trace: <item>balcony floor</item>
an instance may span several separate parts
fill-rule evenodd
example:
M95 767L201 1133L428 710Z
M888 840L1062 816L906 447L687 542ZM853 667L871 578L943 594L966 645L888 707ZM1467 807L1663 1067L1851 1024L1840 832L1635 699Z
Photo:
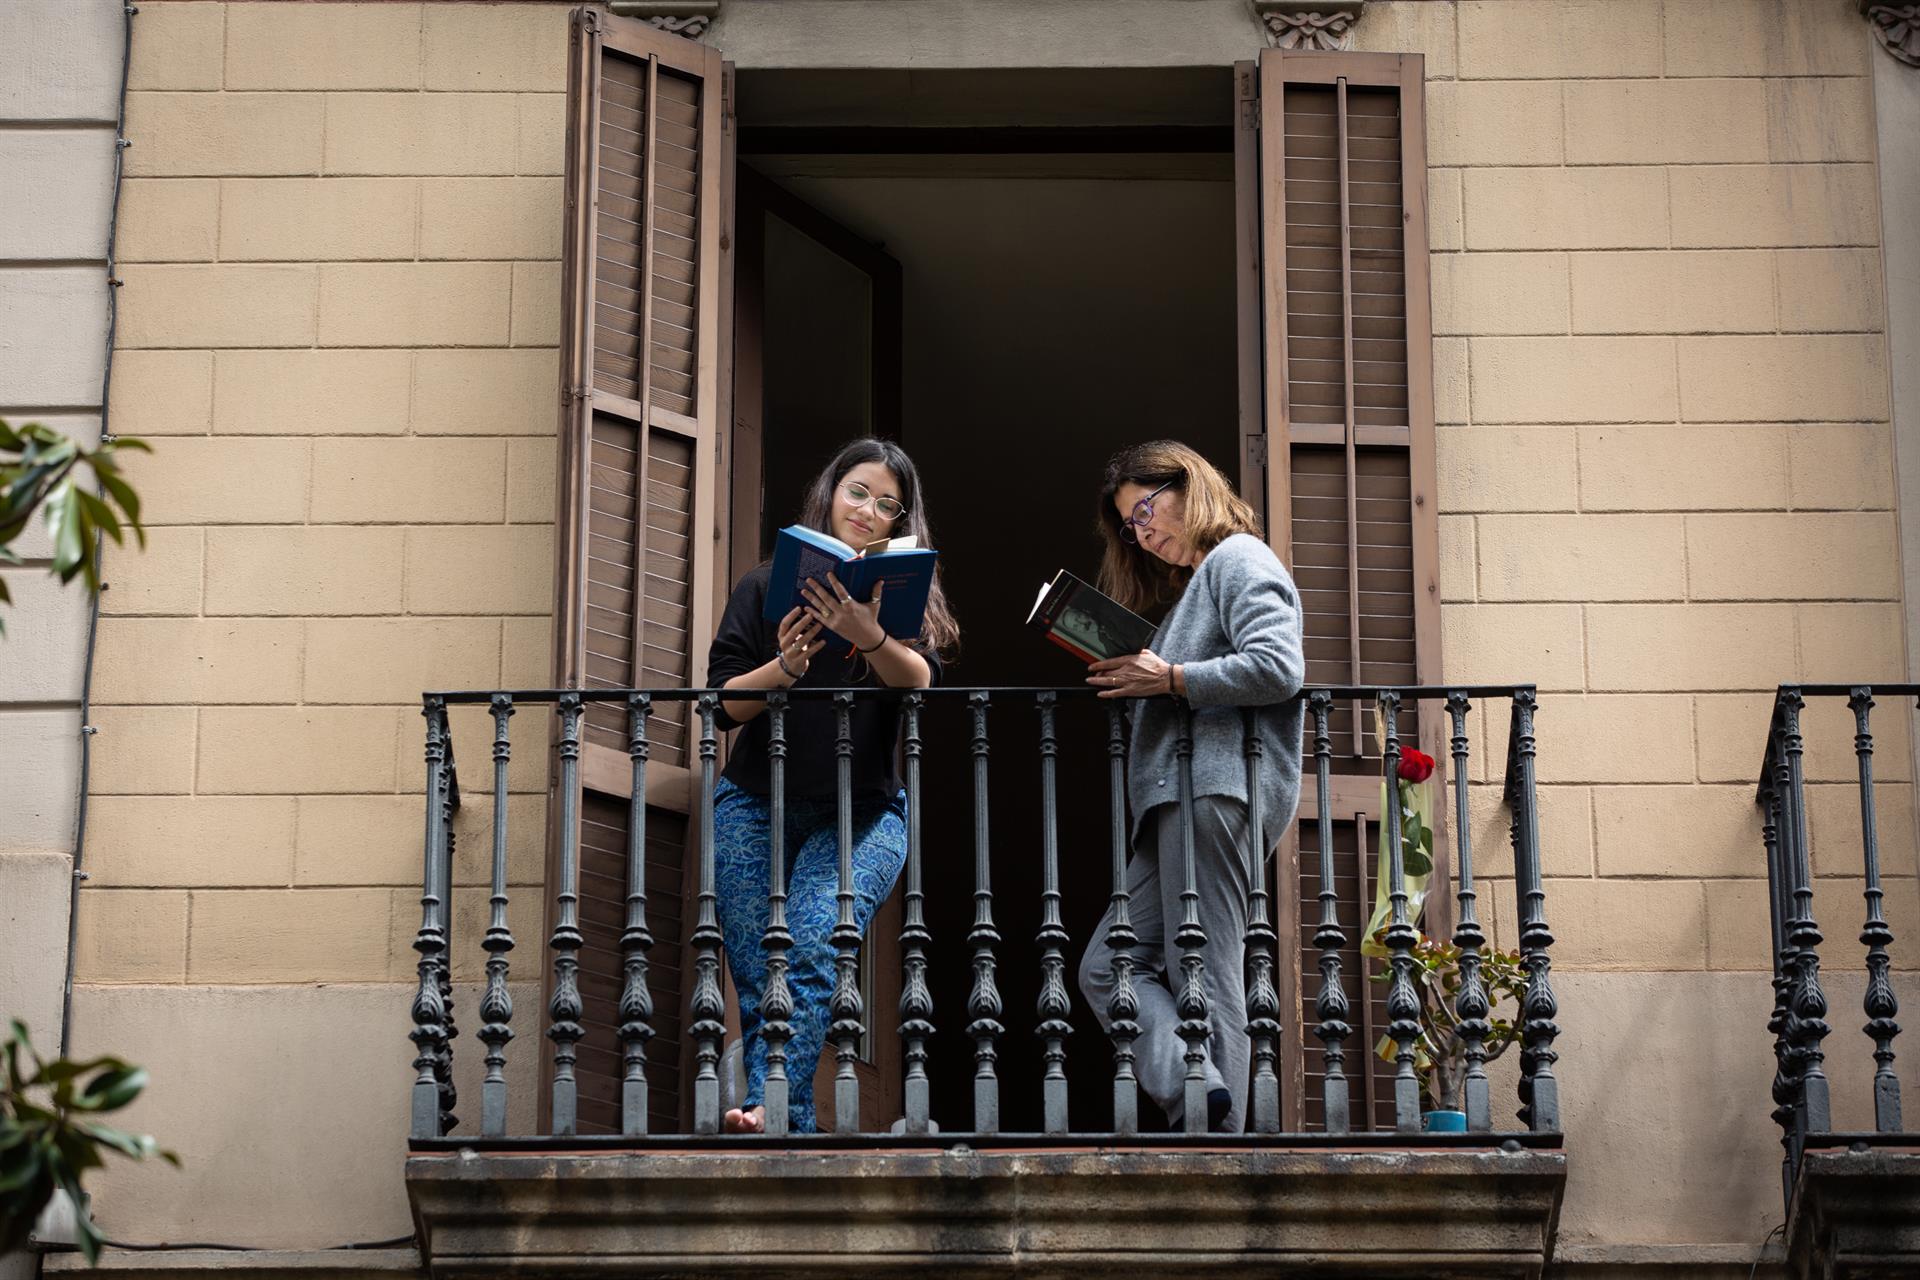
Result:
M1148 1145L970 1145L962 1134L934 1149L816 1144L732 1148L650 1145L648 1150L479 1149L443 1139L408 1159L407 1182L426 1262L434 1275L846 1277L895 1275L1079 1277L1225 1274L1310 1276L1529 1277L1541 1275L1549 1258L1566 1175L1565 1156L1557 1149L1477 1136L1477 1145L1415 1146L1348 1140L1345 1147L1231 1143Z

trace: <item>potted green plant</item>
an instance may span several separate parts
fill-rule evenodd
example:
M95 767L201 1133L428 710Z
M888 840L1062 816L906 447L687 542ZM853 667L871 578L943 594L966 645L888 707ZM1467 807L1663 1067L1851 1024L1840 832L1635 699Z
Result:
M104 1153L112 1150L137 1161L154 1155L178 1167L178 1156L159 1148L151 1136L124 1132L101 1123L100 1117L128 1106L142 1092L148 1078L145 1070L114 1057L43 1062L32 1048L25 1025L15 1018L0 1057L0 1240L0 1257L25 1244L42 1212L57 1193L64 1193L73 1208L78 1245L90 1265L96 1262L104 1239L90 1216L81 1183L85 1173L104 1164Z
M1463 1085L1467 1069L1467 1039L1462 1033L1455 1005L1463 982L1462 949L1450 942L1428 938L1423 933L1413 947L1414 979L1420 1002L1420 1032L1414 1044L1414 1065L1422 1083L1425 1129L1434 1132L1465 1132ZM1520 1016L1527 976L1517 952L1484 947L1479 954L1479 978L1487 999L1487 1031L1481 1042L1484 1063L1494 1061L1520 1040ZM1381 1036L1375 1051L1387 1062L1396 1062L1397 1047L1390 1036ZM1393 974L1389 968L1373 975L1374 982L1390 983Z
M1391 922L1390 861L1397 840L1406 902L1405 919L1416 926L1422 917L1433 869L1434 841L1433 829L1435 758L1408 744L1399 748L1396 775L1383 780L1374 906L1362 936L1362 954L1384 962L1390 957L1384 937ZM1414 1045L1414 1066L1421 1080L1425 1110L1424 1127L1431 1132L1466 1131L1461 1089L1467 1069L1467 1040L1461 1033L1454 1006L1464 979L1461 948L1420 933L1413 948L1414 978L1420 1005L1420 1031ZM1485 1063L1497 1059L1518 1039L1520 1006L1527 977L1517 953L1483 947L1479 953L1479 977L1488 1005L1486 1034L1481 1038ZM1387 1062L1397 1062L1397 1048L1390 1036L1382 1036L1375 1050ZM1390 984L1393 970L1384 964L1371 980ZM1376 708L1374 729L1384 742L1385 727ZM1510 1016L1503 1016L1506 1001L1513 1002Z

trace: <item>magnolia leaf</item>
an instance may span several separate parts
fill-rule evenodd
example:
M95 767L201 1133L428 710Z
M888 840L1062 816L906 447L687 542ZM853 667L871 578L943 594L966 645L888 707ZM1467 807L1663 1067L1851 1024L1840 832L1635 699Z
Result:
M104 1239L91 1217L85 1196L80 1187L77 1176L68 1171L56 1171L56 1177L62 1190L66 1192L74 1210L77 1243L89 1266L96 1266Z
M145 546L145 532L140 520L140 500L136 492L123 480L111 472L100 472L96 464L96 472L104 489L126 514L127 521L133 528L141 546Z
M63 582L70 581L79 571L85 557L81 510L74 500L72 486L64 482L49 493L44 503L44 509L54 540L54 568Z
M30 1143L9 1151L4 1157L0 1157L0 1192L10 1192L28 1185L45 1172L45 1154L38 1144Z
M111 507L98 497L80 488L75 488L74 495L90 525L113 540L116 545L124 545L120 520Z
M88 1083L75 1105L78 1110L107 1111L120 1109L133 1101L147 1085L148 1075L144 1068L124 1065L105 1071Z
M61 1060L45 1065L27 1084L55 1084L73 1079L94 1071L110 1068L124 1068L127 1064L115 1057L104 1056L81 1062Z

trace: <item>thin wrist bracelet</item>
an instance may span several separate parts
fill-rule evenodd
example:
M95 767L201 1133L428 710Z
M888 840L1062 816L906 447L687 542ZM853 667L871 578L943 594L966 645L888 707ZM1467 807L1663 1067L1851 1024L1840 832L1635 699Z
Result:
M796 682L801 678L800 674L794 673L785 661L784 652L780 652L776 654L776 660L781 670L790 679Z
M870 654L883 647L889 638L887 634L883 632L882 639L870 648L860 648L856 645L856 652L863 654Z

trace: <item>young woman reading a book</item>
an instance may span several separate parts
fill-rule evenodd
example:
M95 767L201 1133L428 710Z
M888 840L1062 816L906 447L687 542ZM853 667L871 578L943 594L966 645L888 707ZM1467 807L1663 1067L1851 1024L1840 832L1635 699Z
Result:
M881 587L869 601L854 600L833 574L802 587L806 601L775 623L764 618L771 567L762 563L738 582L711 645L708 680L718 688L763 690L815 687L929 687L940 680L942 652L952 650L959 635L936 574L918 639L889 636L878 622ZM784 715L786 912L790 934L787 981L794 1005L786 1053L790 1127L798 1133L814 1130L813 1078L830 1020L838 882L836 712L825 700L791 700ZM720 923L740 1006L747 1076L746 1098L724 1116L727 1132L763 1132L767 1055L760 1004L767 975L762 939L768 920L771 815L768 724L763 700L722 700L717 720L724 729L741 728L715 793L715 861ZM854 920L862 934L903 869L906 845L905 798L894 768L899 727L898 699L862 699L851 710ZM910 535L928 545L929 527L917 472L909 456L892 442L865 438L847 444L814 480L799 522L859 548ZM846 641L829 648L826 631Z
M1133 854L1127 865L1139 1034L1135 1044L1139 1082L1175 1124L1183 1122L1186 1042L1178 1035L1182 837L1176 754L1180 712L1172 701L1154 695L1178 695L1193 708L1192 822L1210 1036L1207 1042L1208 1130L1237 1133L1244 1125L1250 1058L1243 985L1250 866L1293 820L1298 797L1303 718L1296 696L1304 681L1301 605L1291 577L1260 535L1257 519L1220 471L1184 443L1157 441L1122 450L1107 465L1100 496L1099 523L1105 545L1099 588L1135 612L1172 602L1148 649L1090 664L1087 680L1106 697L1142 698L1134 707L1127 788L1133 817ZM1079 971L1080 987L1104 1025L1114 987L1113 950L1105 944L1112 913L1095 930ZM1250 833L1242 708L1253 707L1265 748L1259 778L1265 833Z

